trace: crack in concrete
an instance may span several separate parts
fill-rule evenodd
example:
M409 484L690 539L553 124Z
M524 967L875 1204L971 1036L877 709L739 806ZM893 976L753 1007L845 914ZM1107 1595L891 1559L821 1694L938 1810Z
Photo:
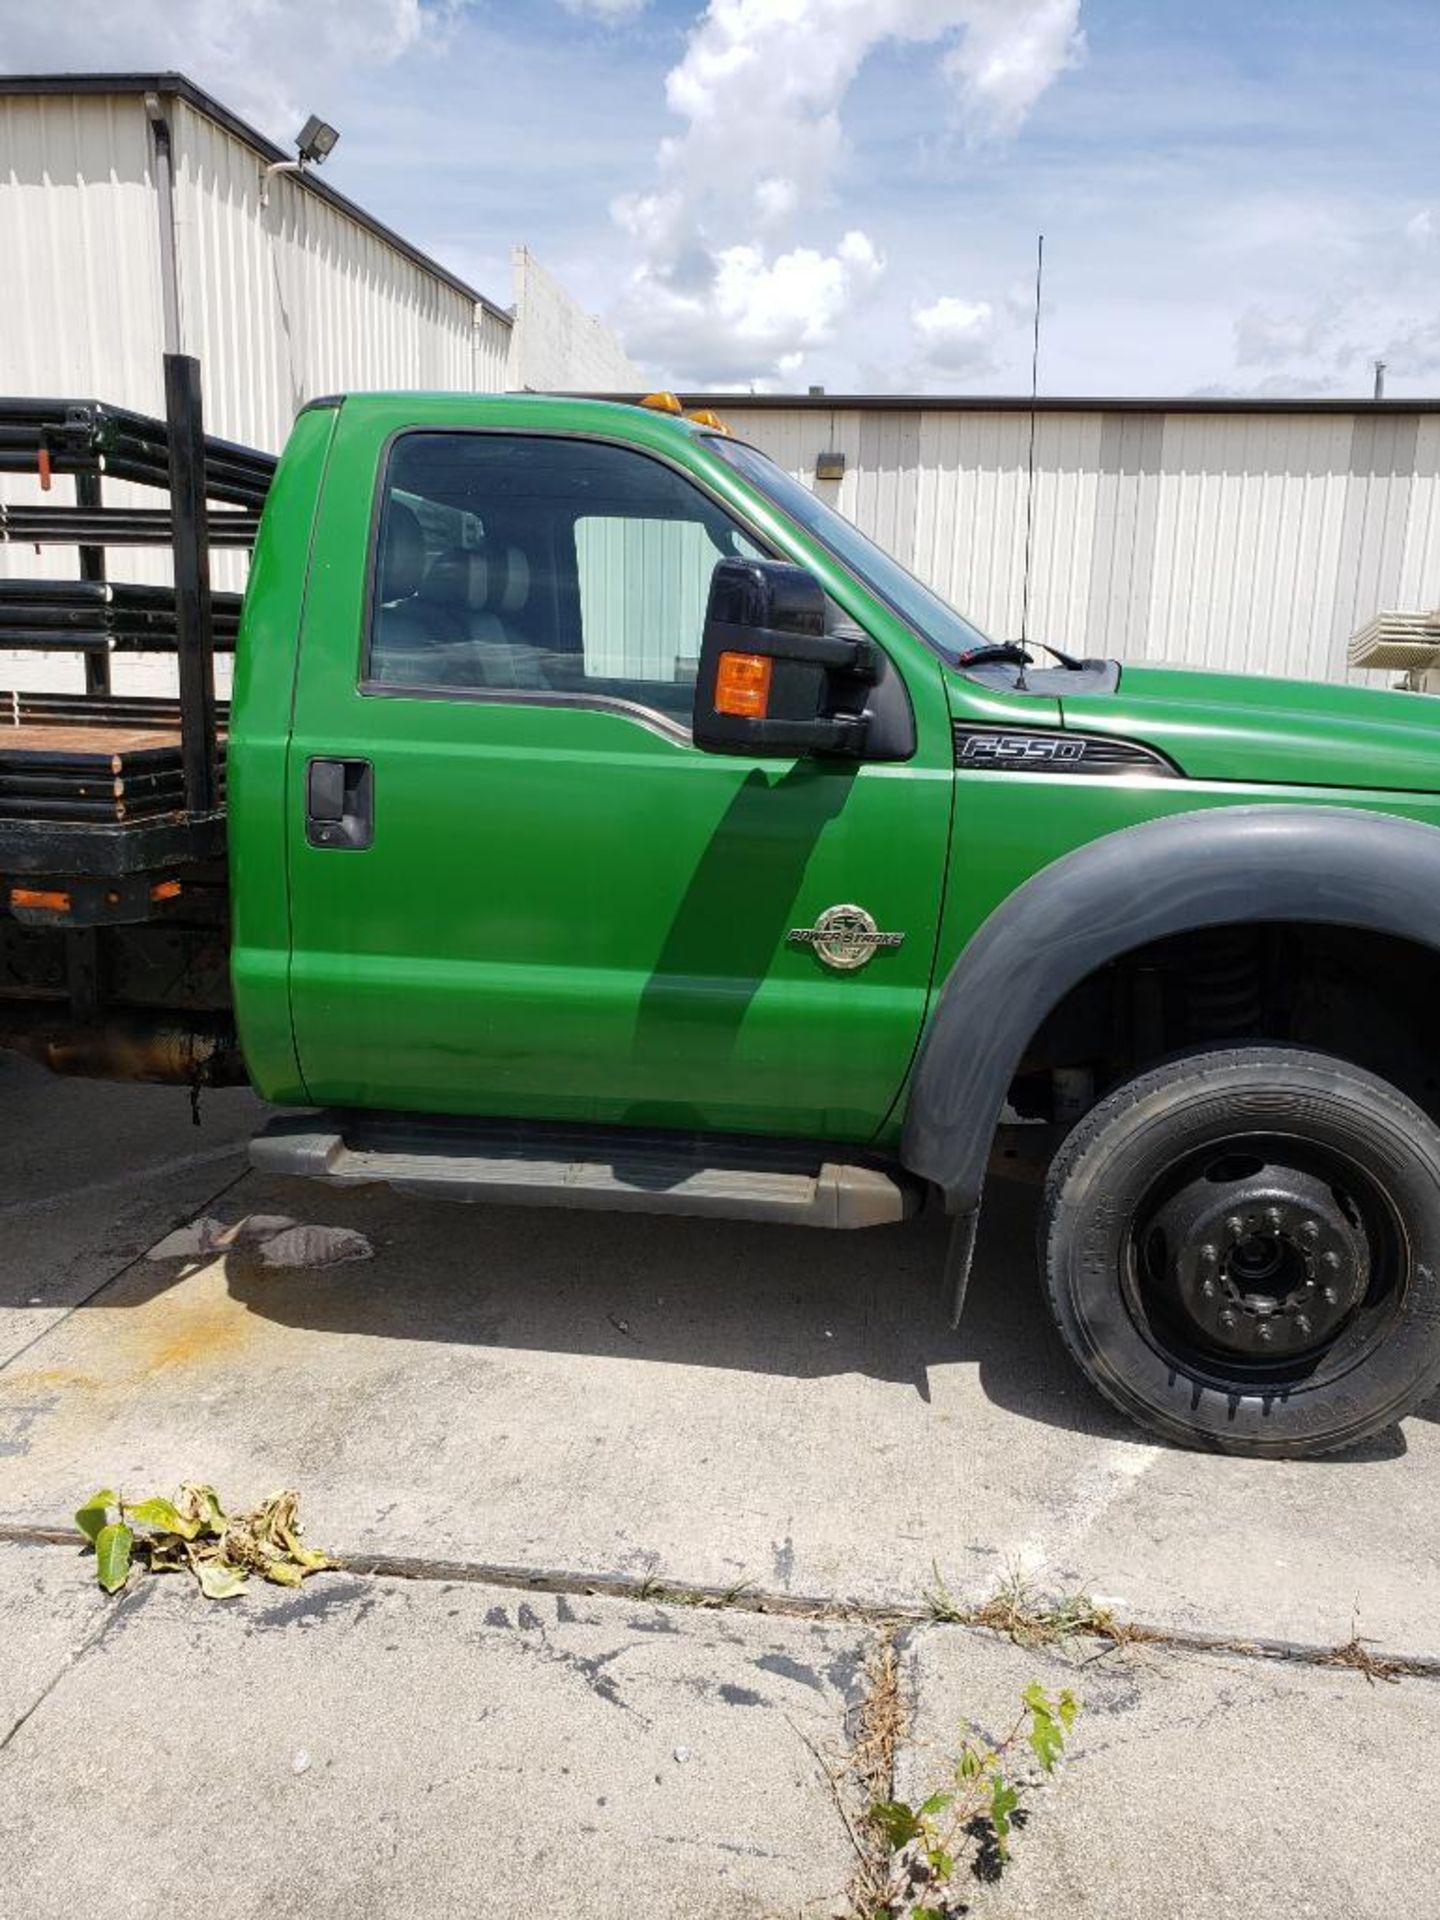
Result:
M35 1214L59 1206L71 1206L78 1202L115 1190L133 1190L138 1182L162 1178L195 1170L207 1165L245 1155L248 1150L248 1142L241 1142L137 1166L123 1173L27 1200L0 1204L0 1220L6 1221Z
M654 1577L537 1569L499 1563L436 1560L371 1552L336 1553L336 1569L356 1576L490 1586L513 1591L582 1598L613 1598L660 1607L677 1607L888 1628L923 1627L982 1634L991 1639L1013 1640L984 1619L984 1606L960 1607L940 1620L924 1605L871 1603L700 1583L658 1584ZM1240 1634L1210 1633L1129 1620L1116 1622L1113 1633L1079 1632L1066 1636L1075 1643L1097 1642L1102 1653L1132 1645L1350 1670L1373 1677L1440 1680L1440 1657L1390 1650L1356 1639L1335 1643L1306 1642ZM0 1543L75 1547L81 1543L74 1528L0 1523Z
M72 1648L32 1702L20 1713L0 1740L0 1755L4 1754L27 1723L52 1694L67 1675L73 1672L88 1655L93 1652L122 1620L137 1611L143 1603L148 1590L143 1584L134 1584L106 1606L95 1626L78 1647Z

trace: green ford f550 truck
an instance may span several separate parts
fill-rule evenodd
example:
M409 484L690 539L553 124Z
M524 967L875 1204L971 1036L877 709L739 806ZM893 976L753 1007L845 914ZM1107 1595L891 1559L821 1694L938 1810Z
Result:
M1025 655L983 636L819 499L712 419L579 399L371 393L315 402L301 412L273 479L200 431L194 362L169 362L169 426L54 402L10 461L76 477L76 506L32 509L18 537L72 538L103 616L84 698L21 698L0 719L0 1039L65 1069L197 1082L245 1077L282 1111L252 1149L263 1168L466 1199L683 1212L842 1228L899 1221L928 1196L954 1216L949 1280L958 1314L996 1128L1007 1113L1050 1126L1057 1142L1041 1204L1039 1272L1056 1324L1085 1375L1133 1419L1172 1440L1265 1456L1333 1451L1398 1419L1440 1384L1440 732L1423 697ZM213 708L209 655L236 611L208 589L208 545L254 543L229 710ZM154 643L163 627L180 651L180 703L115 698L103 668L116 646ZM148 607L103 582L103 546L129 538L174 541L177 589ZM171 502L137 530L98 502L101 472L138 477L144 445ZM8 583L10 628L75 642L84 622L44 624L42 583Z

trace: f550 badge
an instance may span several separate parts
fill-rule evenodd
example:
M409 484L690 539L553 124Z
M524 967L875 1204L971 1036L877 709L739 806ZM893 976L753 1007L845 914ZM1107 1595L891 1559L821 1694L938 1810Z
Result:
M852 904L832 906L821 913L813 927L791 929L787 936L787 942L810 946L819 960L836 971L852 971L864 967L879 949L894 949L903 945L904 933L879 931L874 918L862 907Z
M965 737L957 758L960 764L983 767L1000 765L1010 769L1028 764L1046 766L1069 766L1084 760L1087 744L1084 740L1053 736L998 733L974 733Z

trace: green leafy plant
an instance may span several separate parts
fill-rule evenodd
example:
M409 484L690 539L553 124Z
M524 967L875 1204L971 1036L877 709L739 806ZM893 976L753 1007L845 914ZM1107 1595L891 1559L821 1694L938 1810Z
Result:
M113 1489L99 1490L75 1512L76 1524L95 1549L96 1573L102 1587L111 1594L125 1587L137 1563L153 1572L190 1571L208 1598L227 1599L242 1593L252 1572L275 1584L297 1588L308 1575L337 1565L330 1557L303 1544L297 1492L278 1492L244 1514L226 1515L213 1486L186 1483L171 1501L159 1496L128 1503Z
M1022 1815L1020 1795L1022 1783L1015 1766L1016 1756L1027 1747L1042 1776L1054 1774L1080 1706L1068 1689L1053 1697L1037 1682L1024 1691L1022 1712L1008 1734L996 1743L967 1730L949 1783L916 1807L896 1799L878 1800L869 1806L866 1823L883 1844L884 1868L869 1875L862 1908L867 1920L959 1915L968 1909L956 1880L966 1866L988 1878L999 1872L1009 1858L1011 1834Z

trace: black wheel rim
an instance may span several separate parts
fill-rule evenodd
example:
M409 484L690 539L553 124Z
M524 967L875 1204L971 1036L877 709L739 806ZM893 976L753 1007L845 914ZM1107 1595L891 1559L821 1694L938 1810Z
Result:
M1136 1208L1122 1255L1122 1284L1128 1310L1142 1336L1172 1368L1226 1390L1251 1392L1322 1384L1353 1368L1379 1345L1400 1313L1409 1283L1410 1252L1400 1213L1381 1179L1345 1152L1324 1142L1280 1132L1221 1137L1172 1159L1150 1183Z

